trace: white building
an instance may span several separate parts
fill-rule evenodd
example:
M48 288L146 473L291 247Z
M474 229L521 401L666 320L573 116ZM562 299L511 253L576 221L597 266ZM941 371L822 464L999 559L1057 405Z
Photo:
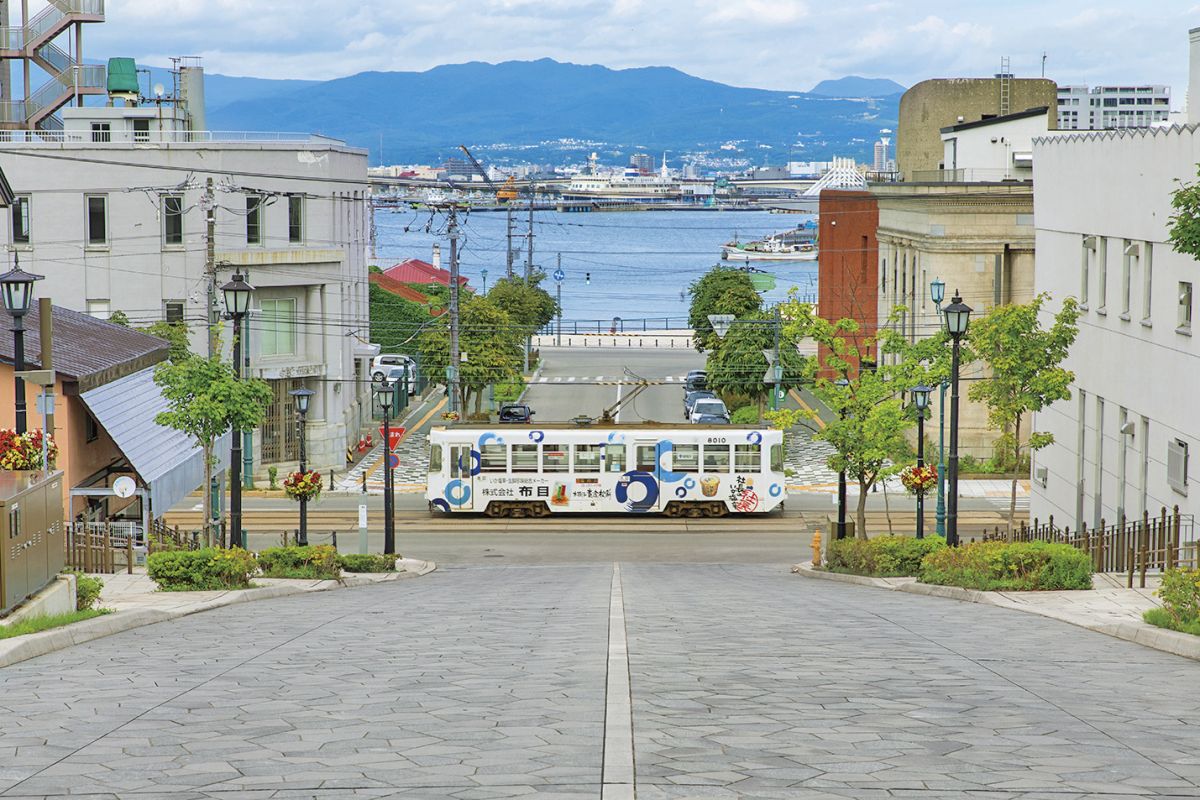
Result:
M1161 85L1115 86L1099 86L1090 88L1084 84L1058 87L1058 128L1062 130L1104 130L1150 126L1167 121L1170 111L1170 87Z
M166 105L130 107L67 108L62 132L0 140L0 165L19 197L4 235L24 269L45 276L35 290L59 305L105 318L120 310L136 327L160 320L185 322L194 352L206 352L209 291L241 270L256 288L246 338L252 375L267 379L275 393L267 419L254 437L254 468L260 475L264 464L293 464L298 456L294 406L288 392L301 386L314 390L307 427L309 464L318 468L343 464L345 449L369 419L370 388L364 361L370 356L367 269L371 232L366 152L323 137L226 136L195 129L197 111ZM215 207L215 277L206 275L206 186L211 180ZM221 323L223 346L229 348L230 323Z
M1034 429L1054 433L1055 443L1034 455L1032 514L1044 520L1053 513L1056 524L1098 524L1178 505L1185 515L1200 511L1200 493L1190 490L1190 446L1200 441L1200 420L1194 411L1200 390L1200 349L1193 334L1194 288L1199 277L1194 258L1176 253L1167 242L1172 192L1194 177L1200 157L1199 107L1187 126L1073 134L1035 140L1036 290L1052 295L1046 321L1068 295L1080 300L1079 336L1065 365L1077 375L1071 400L1057 403L1035 416ZM1192 31L1193 92L1200 59L1200 28Z
M1016 113L953 125L941 129L944 152L944 180L973 182L981 181L1031 180L1033 176L1032 143L1034 137L1046 135L1048 126L1047 107L1039 107Z

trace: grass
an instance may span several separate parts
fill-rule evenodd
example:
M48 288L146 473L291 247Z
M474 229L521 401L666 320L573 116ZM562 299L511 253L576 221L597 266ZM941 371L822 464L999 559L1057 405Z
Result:
M1200 636L1200 621L1178 621L1164 608L1154 608L1144 612L1143 619L1148 623L1163 628L1193 635Z
M0 625L0 640L39 632L71 624L111 613L110 609L87 609L63 614L34 617L9 625Z

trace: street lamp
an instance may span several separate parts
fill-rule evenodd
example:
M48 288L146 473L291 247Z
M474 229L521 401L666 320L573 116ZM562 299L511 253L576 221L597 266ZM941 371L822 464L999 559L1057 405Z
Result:
M306 418L309 408L310 399L316 392L305 387L288 392L294 399L295 405L299 418L299 472L303 475L306 471ZM300 504L298 546L304 546L308 545L307 534L307 496L302 496L299 501Z
M384 467L384 545L383 549L385 555L393 555L395 551L393 508L392 479L390 433L390 413L393 396L393 386L386 380L376 387L376 394L383 413L384 425L384 432L383 443L385 452Z
M951 302L943 311L947 331L952 339L950 449L948 477L948 501L946 535L946 545L955 546L959 543L957 528L958 484L959 396L959 364L961 339L966 333L972 309L963 303L957 291Z
M937 501L935 514L937 535L945 537L945 525L946 511L945 500L945 480L946 474L945 451L945 408L946 392L949 386L948 380L944 377L939 384L939 443ZM930 285L930 294L940 318L942 312L941 304L944 300L945 292L945 283L939 278L935 278Z
M836 539L840 540L846 538L847 482L844 456L842 462L843 466L839 472L838 483L838 518L836 532ZM850 386L848 379L844 377L836 380L835 385L844 390ZM846 416L846 403L843 401L839 410L839 417L844 420Z
M945 292L945 283L939 278L934 279L930 284L931 298L934 304L939 307L944 300Z
M253 287L247 283L241 273L235 273L230 282L221 287L227 314L233 320L233 348L232 355L235 380L241 380L241 321L248 314ZM241 479L242 457L242 442L241 433L235 426L231 432L230 497L230 546L247 547L242 526L242 486Z
M485 268L481 270L482 286L482 294L486 295L487 289L487 282L488 270Z
M917 412L918 432L917 465L918 469L924 468L924 422L926 411L929 405L929 395L932 390L931 387L921 384L911 389L915 408ZM916 502L917 509L916 526L916 539L922 539L924 531L924 492L918 492Z
M14 372L18 374L25 370L23 317L30 309L33 296L33 283L45 276L29 274L20 269L18 253L14 253L14 265L12 270L0 276L0 294L5 308L13 318L14 350ZM15 395L15 429L18 434L26 432L26 407L24 381L21 377L15 377L14 385Z

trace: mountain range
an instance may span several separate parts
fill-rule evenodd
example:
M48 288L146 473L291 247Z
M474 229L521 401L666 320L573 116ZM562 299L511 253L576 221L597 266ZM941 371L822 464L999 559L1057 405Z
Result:
M618 69L545 60L492 63L475 62L439 66L423 72L365 72L329 81L269 80L208 74L206 81L208 127L213 130L319 132L371 150L371 163L434 163L459 154L458 145L467 144L482 162L577 163L593 151L606 163L627 163L630 153L647 151L678 165L684 157L704 163L737 162L780 164L789 160L823 160L835 155L868 158L880 129L896 127L900 86L890 81L854 77L822 82L809 93L737 87L699 78L669 67Z

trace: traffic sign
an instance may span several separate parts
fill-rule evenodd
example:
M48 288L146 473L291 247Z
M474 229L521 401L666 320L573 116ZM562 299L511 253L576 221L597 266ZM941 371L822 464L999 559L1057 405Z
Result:
M394 469L399 467L400 463L400 459L398 454L393 453L388 456L389 464L390 468Z
M556 282L561 282L565 279L565 275L564 271L560 268L555 270L552 276Z
M719 338L723 338L729 330L736 318L733 314L711 314L707 317L714 331Z
M389 427L386 432L383 426L380 426L380 430L381 438L386 435L389 439L388 444L388 450L391 451L398 445L405 432L405 427L399 426L393 427Z

